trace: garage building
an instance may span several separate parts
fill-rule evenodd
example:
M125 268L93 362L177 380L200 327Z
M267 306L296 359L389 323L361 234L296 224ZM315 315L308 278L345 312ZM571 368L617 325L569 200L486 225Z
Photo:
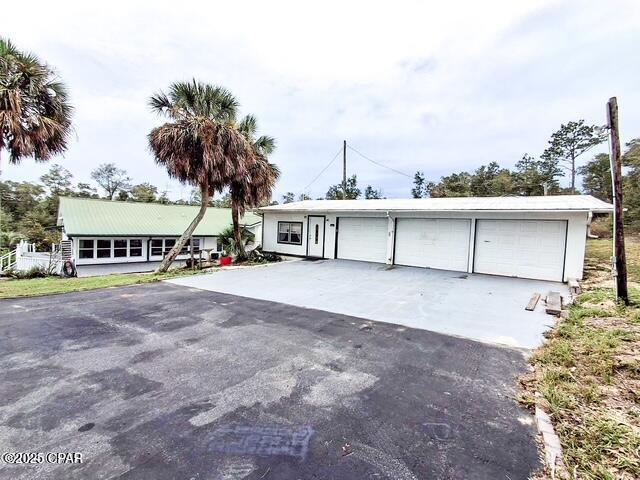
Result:
M582 278L585 249L588 227L594 213L609 213L614 210L612 205L587 195L565 195L536 197L470 197L415 199L345 200L310 200L260 208L263 215L262 244L265 251L286 255L317 258L354 260L457 271L556 281Z

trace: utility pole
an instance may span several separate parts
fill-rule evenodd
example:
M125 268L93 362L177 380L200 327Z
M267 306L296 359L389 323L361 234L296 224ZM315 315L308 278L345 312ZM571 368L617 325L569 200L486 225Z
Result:
M627 276L623 221L623 201L620 144L618 120L618 109L616 97L611 97L607 104L608 122L611 144L611 162L614 209L614 260L613 264L614 272L614 277L617 298L628 305L629 303L627 287Z
M343 199L344 201L347 197L346 190L347 186L346 179L346 140L343 140L343 178L342 182L343 190Z

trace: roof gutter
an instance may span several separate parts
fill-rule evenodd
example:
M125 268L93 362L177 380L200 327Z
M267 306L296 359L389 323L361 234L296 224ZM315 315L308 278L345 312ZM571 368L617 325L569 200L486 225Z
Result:
M341 213L380 213L389 215L389 212L410 213L419 213L423 214L434 213L464 213L468 212L491 213L519 212L530 213L573 213L580 212L603 213L612 213L614 209L604 209L597 208L595 209L582 208L578 209L466 209L462 210L458 209L419 210L409 209L318 209L285 209L261 210L262 213L316 213L320 212L336 214Z

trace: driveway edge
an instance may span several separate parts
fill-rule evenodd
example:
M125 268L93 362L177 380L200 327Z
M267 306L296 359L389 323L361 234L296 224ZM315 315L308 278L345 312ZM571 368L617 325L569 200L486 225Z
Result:
M551 478L556 478L556 473L558 470L563 471L564 467L561 444L558 436L555 431L549 416L543 409L536 405L535 410L535 417L538 430L542 437L543 442L545 463L551 474ZM537 391L535 396L541 396Z

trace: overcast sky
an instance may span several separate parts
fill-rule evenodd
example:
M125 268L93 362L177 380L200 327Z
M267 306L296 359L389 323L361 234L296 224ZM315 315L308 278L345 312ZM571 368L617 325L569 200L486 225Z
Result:
M283 171L274 195L277 200L287 190L300 194L341 148L343 139L367 157L410 175L420 169L433 181L453 171L471 170L492 160L510 168L526 152L536 156L543 152L550 134L564 122L584 118L588 123L605 124L605 102L613 95L618 97L623 142L640 135L640 2L636 0L528 1L340 1L133 2L48 2L4 2L0 19L0 35L7 36L21 49L32 51L53 66L70 89L76 134L66 155L55 160L73 173L76 181L88 181L90 172L101 163L112 162L127 170L135 183L149 181L174 198L187 198L191 189L169 180L164 170L155 164L146 144L149 130L162 122L147 108L148 97L174 81L196 79L229 88L241 102L241 113L256 114L262 132L276 137L279 146L272 159ZM356 173L362 190L367 183L381 189L387 198L410 196L411 179L368 162L348 151L348 174ZM26 159L20 166L7 166L4 154L2 179L35 180L49 168ZM341 181L340 158L306 190L314 197L324 195L328 185Z

